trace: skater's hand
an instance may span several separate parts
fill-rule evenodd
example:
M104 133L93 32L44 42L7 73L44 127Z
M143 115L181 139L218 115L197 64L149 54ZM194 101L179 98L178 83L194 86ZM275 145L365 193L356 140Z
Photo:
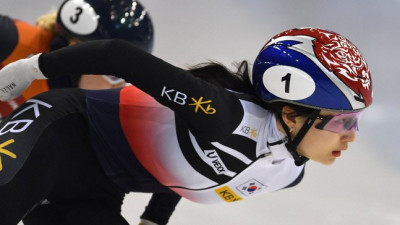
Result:
M20 96L25 89L30 85L33 80L38 79L47 79L39 69L38 61L40 53L29 58L20 60L9 64L0 70L0 100L2 101L11 100Z

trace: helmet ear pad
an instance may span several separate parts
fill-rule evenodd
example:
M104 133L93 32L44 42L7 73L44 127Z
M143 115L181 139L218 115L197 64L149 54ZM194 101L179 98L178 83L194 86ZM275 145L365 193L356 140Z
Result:
M260 98L266 102L272 102L276 101L287 102L313 108L320 109L343 111L349 111L360 110L371 104L372 92L372 86L369 71L366 63L359 51L353 44L343 37L333 32L314 28L301 28L286 31L269 40L260 52L255 61L253 67L252 81L256 92ZM349 54L353 56L346 59L343 58Z
M59 9L57 19L57 28L60 35L69 40L73 39L77 39L81 41L118 38L128 41L140 48L151 53L153 45L153 37L154 33L151 19L148 13L140 3L134 0L111 0L107 1L101 0L65 0Z

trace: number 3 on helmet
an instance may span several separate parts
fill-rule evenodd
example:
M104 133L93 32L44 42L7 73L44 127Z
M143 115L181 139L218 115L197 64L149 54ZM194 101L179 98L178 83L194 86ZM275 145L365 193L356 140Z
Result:
M153 26L150 18L147 12L139 2L134 0L65 0L59 9L57 19L57 26L58 30L62 36L68 39L74 38L78 40L83 41L102 39L120 38L130 42L146 51L151 52L153 44Z
M272 102L281 101L318 109L345 111L358 111L370 105L372 101L372 85L371 76L366 62L357 47L344 37L334 32L315 28L300 28L286 31L273 37L262 49L256 59L253 67L252 82L258 96L266 102Z

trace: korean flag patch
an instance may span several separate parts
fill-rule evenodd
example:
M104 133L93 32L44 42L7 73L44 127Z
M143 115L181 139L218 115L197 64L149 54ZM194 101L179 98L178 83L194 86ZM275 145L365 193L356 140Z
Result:
M266 186L254 179L252 179L248 181L237 187L235 188L243 194L247 196L253 195L262 189L266 187Z

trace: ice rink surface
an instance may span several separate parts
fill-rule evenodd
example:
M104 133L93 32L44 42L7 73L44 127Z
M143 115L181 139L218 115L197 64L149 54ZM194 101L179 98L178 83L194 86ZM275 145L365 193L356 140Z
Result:
M348 38L361 50L369 65L373 77L374 93L374 104L364 112L356 142L331 167L308 162L305 177L302 183L294 188L285 190L232 204L218 205L201 205L182 199L170 221L171 225L232 225L241 224L264 225L353 225L357 224L370 225L400 225L400 150L398 146L400 135L399 67L400 7L400 0L377 1L373 0L339 0L335 1L317 0L292 1L272 0L221 0L215 1L141 0L149 11L155 25L155 44L153 54L177 66L184 67L209 60L218 60L228 65L245 59L252 63L257 53L265 42L275 34L290 28L311 26L333 30ZM38 16L58 7L62 1L58 0L0 0L0 13L33 23ZM151 195L145 194L129 194L126 199L122 213L131 224L138 224L138 218Z

